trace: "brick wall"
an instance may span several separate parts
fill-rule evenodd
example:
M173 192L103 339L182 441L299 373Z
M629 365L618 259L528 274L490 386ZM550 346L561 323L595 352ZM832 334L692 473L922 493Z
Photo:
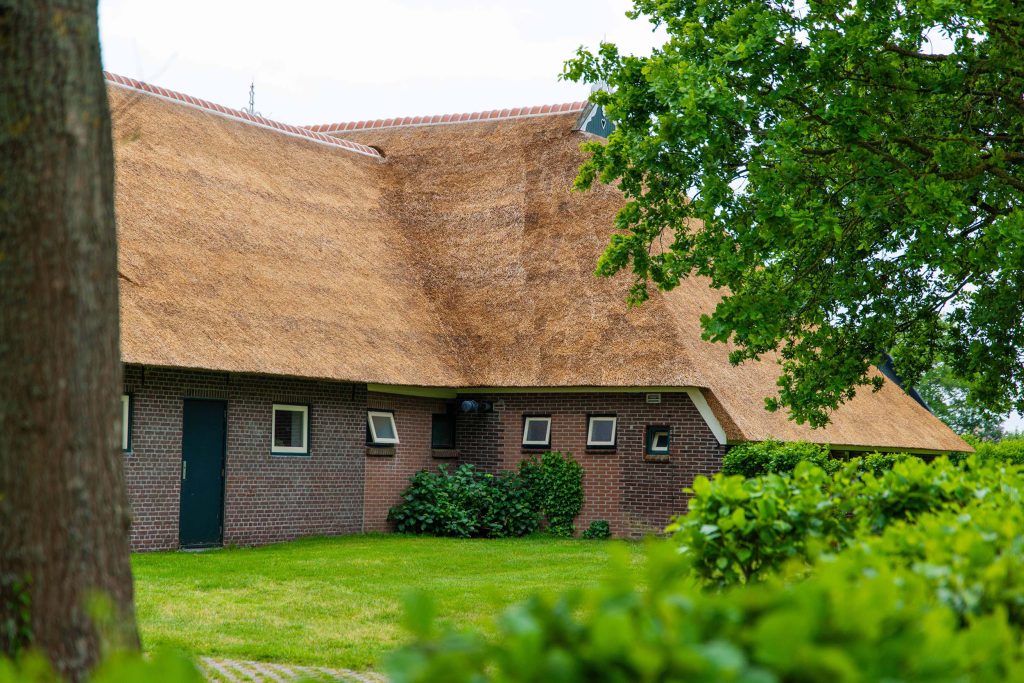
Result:
M661 393L661 404L647 404L645 393L500 394L476 397L495 402L494 413L463 414L458 417L458 443L461 462L471 462L488 471L515 468L520 460L537 451L524 449L521 443L524 414L546 414L552 416L551 449L571 452L584 468L585 505L576 526L581 531L594 519L607 519L618 536L636 536L663 529L673 515L685 511L685 498L681 490L690 485L697 474L709 475L719 471L723 450L686 393ZM617 446L614 451L598 450L588 451L585 445L588 414L613 414L617 416ZM669 425L671 429L671 452L666 462L653 462L644 458L646 425Z
M392 526L387 520L388 510L400 501L400 495L408 487L410 478L420 470L436 468L440 464L448 462L451 469L458 465L455 459L433 457L431 446L432 414L445 412L445 400L439 399L371 393L367 396L368 410L388 410L393 411L400 444L390 448L366 448L365 488L363 525L365 531L392 531ZM365 441L365 429L360 433Z
M130 540L137 551L177 548L183 398L212 398L226 400L228 420L223 542L248 546L306 536L390 530L386 515L417 470L468 461L489 472L515 468L521 459L539 451L524 450L521 444L523 414L552 415L551 449L571 452L584 466L585 505L577 526L581 531L594 519L608 519L616 535L633 536L662 529L671 517L685 509L682 491L698 473L711 474L720 468L722 450L686 393L663 393L661 404L646 404L644 393L506 394L473 397L494 401L494 413L460 414L457 419L457 459L440 459L431 449L431 414L445 411L445 400L371 393L362 385L264 376L126 366L125 390L132 395L132 451L125 455L126 482L134 516ZM310 456L271 456L272 403L310 404ZM392 449L370 449L365 443L366 409L393 410L401 442ZM586 450L587 414L615 414L618 418L616 451ZM645 427L651 423L672 427L671 454L666 462L651 462L644 457Z
M177 548L178 542L183 398L215 398L227 401L228 424L224 516L224 544L250 545L286 540L306 535L353 533L361 530L365 449L364 442L366 391L363 385L260 376L129 366L125 370L125 390L132 395L132 450L125 457L126 484L134 518L131 533L132 548L142 550ZM310 456L270 456L272 403L310 404Z

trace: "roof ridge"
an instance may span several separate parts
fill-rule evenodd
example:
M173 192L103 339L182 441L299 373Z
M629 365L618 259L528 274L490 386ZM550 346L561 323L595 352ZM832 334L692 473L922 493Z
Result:
M531 117L582 111L590 103L586 100L565 103L529 106L463 113L436 115L413 116L311 125L304 127L312 132L323 133L333 133L360 130L449 124Z
M305 138L317 143L344 149L348 151L382 159L381 153L374 148L351 141L323 134L306 128L283 123L240 110L228 108L218 104L113 73L104 71L104 77L107 82L117 86L202 110L211 113L295 137Z

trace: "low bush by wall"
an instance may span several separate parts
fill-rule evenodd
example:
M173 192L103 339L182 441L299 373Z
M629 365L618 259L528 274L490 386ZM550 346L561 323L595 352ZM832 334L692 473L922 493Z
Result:
M567 454L549 452L522 462L518 472L504 472L498 475L479 472L473 465L465 464L450 473L444 465L437 472L421 471L412 478L410 485L402 495L403 501L389 511L389 519L395 521L398 532L441 536L468 537L500 537L521 536L534 532L543 526L554 535L571 536L575 533L574 522L583 506L582 466Z

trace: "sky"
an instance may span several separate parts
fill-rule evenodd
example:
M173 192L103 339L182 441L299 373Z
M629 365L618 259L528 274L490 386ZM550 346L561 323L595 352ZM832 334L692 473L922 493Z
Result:
M254 82L256 111L269 118L299 125L418 115L464 112L583 100L590 87L558 80L563 64L581 44L593 50L602 39L615 43L623 53L646 54L665 38L644 19L632 21L624 15L632 4L627 0L375 0L242 2L222 0L100 0L99 8L104 69L238 109L248 105L249 85ZM1016 414L1005 425L1012 430L1024 430L1024 418Z
M625 52L644 54L660 41L647 20L627 20L628 0L412 0L250 2L178 0L174 3L151 0L101 0L99 6L104 66L110 71L235 108L247 107L250 82L255 82L256 110L269 118L298 125L401 116L460 112L584 100L590 87L557 80L564 63L581 44L594 49L603 38L615 43Z

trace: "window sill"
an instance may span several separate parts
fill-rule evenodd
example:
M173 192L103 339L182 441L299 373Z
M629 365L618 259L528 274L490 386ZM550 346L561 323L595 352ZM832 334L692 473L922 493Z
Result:
M666 463L671 461L671 454L654 454L644 453L644 460L648 462L662 463Z
M296 453L289 453L275 452L271 451L271 457L276 458L306 458L310 457L310 452Z
M368 445L366 448L366 456L385 457L394 457L396 454L396 448L393 446L376 446Z
M458 458L458 450L453 448L431 448L431 456L436 459L453 459Z

